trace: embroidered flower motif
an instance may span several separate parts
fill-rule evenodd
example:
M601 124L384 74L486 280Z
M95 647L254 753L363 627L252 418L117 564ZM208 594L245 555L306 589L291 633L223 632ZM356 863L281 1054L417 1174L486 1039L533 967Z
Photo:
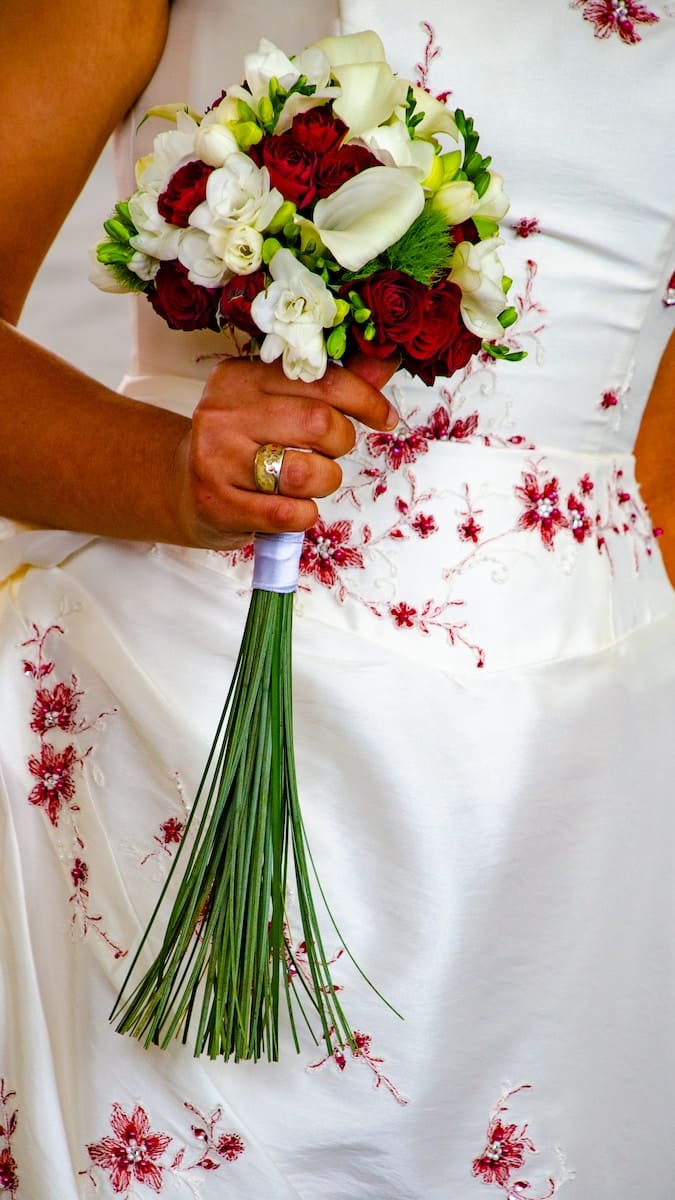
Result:
M552 549L555 536L560 529L568 526L568 521L559 508L559 485L556 477L547 478L534 472L522 472L523 484L515 488L515 493L526 506L526 510L519 519L517 527L525 529L538 529L544 546L548 549Z
M535 1152L534 1143L526 1136L526 1125L519 1131L516 1124L505 1124L498 1118L494 1118L488 1127L486 1145L481 1155L473 1161L472 1173L487 1184L495 1183L501 1185L508 1183L513 1169L523 1167L527 1151Z
M538 218L532 218L522 217L512 226L514 234L519 237L524 239L542 232Z
M593 528L593 524L582 502L572 493L570 493L567 503L569 527L576 541L582 544L592 532Z
M86 863L80 858L76 858L73 866L71 870L71 878L73 886L76 890L85 888L88 880L89 873L89 869Z
M57 727L64 732L73 732L77 729L76 717L82 692L76 690L76 681L73 676L70 686L63 683L57 683L52 690L41 688L37 690L32 710L31 731L42 734Z
M482 532L482 526L477 522L473 516L470 516L458 526L458 531L460 538L464 541L470 541L474 544L478 543L480 535Z
M111 1125L115 1137L104 1137L100 1142L90 1144L87 1148L92 1162L108 1171L113 1191L119 1194L128 1189L133 1179L150 1187L157 1193L161 1192L163 1167L157 1163L172 1140L168 1134L151 1132L149 1119L144 1109L138 1104L131 1115L127 1115L119 1104L115 1103L112 1108Z
M126 1200L137 1194L133 1183L141 1183L160 1194L167 1176L181 1176L200 1171L219 1171L223 1162L234 1163L244 1152L246 1147L241 1137L233 1132L221 1133L217 1127L223 1118L222 1108L217 1108L207 1116L187 1101L182 1107L198 1119L199 1124L191 1124L190 1132L198 1146L191 1151L186 1144L176 1148L174 1139L168 1134L151 1132L150 1120L144 1108L138 1104L129 1117L118 1102L112 1105L111 1126L115 1137L105 1137L87 1147L91 1162L108 1173L114 1194L124 1193ZM91 1168L78 1172L98 1188L98 1183Z
M164 846L168 846L172 844L180 844L185 827L185 823L176 818L169 818L159 826L162 836L162 841Z
M4 1139L4 1144L0 1148L0 1191L3 1195L7 1195L13 1200L17 1196L19 1181L17 1165L12 1152L12 1138L17 1127L18 1113L9 1103L15 1098L15 1093L8 1090L4 1078L0 1078L0 1138Z
M43 742L41 746L40 757L30 756L28 763L30 773L38 780L28 797L29 803L44 808L52 825L57 826L63 806L71 801L75 793L75 785L73 775L74 767L81 761L77 754L73 745L69 745L61 752L56 751L51 744Z
M402 601L398 604L390 608L390 612L398 628L413 628L415 623L414 619L417 615L417 610Z
M338 579L337 568L348 567L364 567L362 553L348 542L352 534L352 522L347 520L338 521L328 525L320 517L313 527L306 532L300 563L300 574L313 575L323 584L328 587L334 586Z
M616 32L625 44L635 44L641 41L641 37L636 27L640 24L652 25L659 22L660 18L636 0L576 0L575 7L581 7L584 19L595 24L595 37L606 38Z
M371 1036L354 1029L353 1034L353 1046L347 1042L341 1043L336 1047L332 1055L328 1055L322 1059L310 1064L309 1070L319 1070L331 1061L340 1072L344 1072L350 1060L348 1054L352 1061L362 1061L367 1065L373 1074L375 1091L383 1086L401 1106L407 1105L409 1101L395 1086L392 1082L380 1069L384 1062L383 1058L375 1056L371 1048L372 1040ZM335 1031L331 1029L329 1034L333 1035Z
M397 470L405 464L409 464L415 461L418 456L428 452L427 438L424 427L419 427L400 433L374 433L367 436L366 441L370 454L374 457L384 456L387 466L392 470Z
M619 403L619 395L614 389L608 389L603 394L600 404L603 409L610 409L616 407Z
M433 515L424 513L420 513L411 521L411 528L417 533L419 537L425 539L438 530L438 525Z
M667 284L662 300L663 305L666 307L670 307L675 306L675 271L674 271Z

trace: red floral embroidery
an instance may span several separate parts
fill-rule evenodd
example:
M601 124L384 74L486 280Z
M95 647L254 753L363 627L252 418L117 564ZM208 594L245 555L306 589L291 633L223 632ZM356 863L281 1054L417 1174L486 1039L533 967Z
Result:
M306 532L300 563L300 573L314 576L323 584L328 587L334 586L338 580L338 569L345 567L364 567L363 556L357 548L348 543L352 533L352 522L344 520L327 525L320 517L313 527Z
M151 1132L149 1119L144 1109L137 1105L129 1117L118 1103L112 1107L111 1126L115 1137L105 1137L99 1142L88 1145L88 1151L92 1162L109 1172L110 1182L115 1193L122 1193L130 1187L132 1179L145 1184L158 1193L162 1187L162 1167L157 1163L172 1140L168 1134Z
M664 294L662 300L663 305L666 307L670 307L675 305L675 270L669 280Z
M426 427L419 427L403 433L374 433L367 436L366 440L369 452L373 458L384 456L387 466L392 470L398 470L401 466L414 462L418 456L428 451Z
M519 1172L529 1157L537 1152L527 1123L521 1125L507 1118L511 1101L522 1093L529 1091L531 1085L522 1085L508 1091L501 1099L489 1121L483 1150L473 1161L471 1174L485 1184L494 1186L507 1195L507 1200L547 1200L556 1195L562 1184L575 1176L565 1165L560 1152L556 1151L559 1162L559 1176L557 1180L551 1175L546 1179L546 1192L534 1191L531 1183L524 1179L514 1178L515 1172Z
M223 1162L234 1163L245 1150L245 1144L238 1134L231 1132L219 1132L217 1127L222 1119L222 1109L218 1108L208 1116L204 1116L196 1107L186 1102L183 1107L198 1119L199 1124L191 1124L190 1131L199 1148L191 1157L187 1145L173 1149L174 1138L165 1133L152 1132L150 1119L145 1109L138 1104L129 1116L119 1103L113 1103L110 1123L114 1137L106 1136L86 1148L93 1165L107 1173L114 1193L130 1197L134 1182L141 1183L160 1194L167 1176L183 1174L194 1171L212 1171L220 1169ZM96 1180L91 1170L79 1172L97 1186Z
M642 40L636 27L640 24L652 25L659 22L660 18L636 0L575 0L575 7L581 8L584 19L595 24L595 37L606 38L615 33L627 44L636 44Z
M608 389L603 394L600 404L603 409L610 409L616 407L619 403L619 396L616 391L612 389Z
M515 492L525 505L525 511L519 519L518 526L524 529L538 529L544 546L548 549L552 549L555 536L560 529L568 527L569 522L559 508L559 486L557 478L547 476L545 472L522 472L522 486L515 487Z
M427 92L431 92L430 81L430 74L432 62L442 53L442 47L436 44L436 34L432 25L426 21L422 21L419 26L425 31L426 41L422 60L416 64L415 71L420 86ZM436 98L441 102L445 102L452 93L447 90L437 94Z
M521 217L512 227L515 235L524 239L542 232L538 218L531 218Z
M40 757L31 756L28 761L29 771L38 781L28 796L29 803L44 808L52 825L57 827L63 805L69 805L75 793L75 785L73 775L74 767L82 762L82 758L78 756L73 745L69 745L61 752L57 752L51 744L43 742L40 751ZM71 805L73 811L77 811L77 805Z
M79 735L92 729L97 722L111 713L99 713L94 722L79 718L80 702L84 694L80 689L75 675L70 675L70 683L54 682L52 686L44 686L44 681L55 672L55 663L45 653L47 640L65 633L60 625L52 625L43 632L34 624L32 637L22 644L32 651L32 657L23 661L23 673L40 685L36 689L31 711L30 730L39 736L39 753L30 756L27 763L29 772L36 781L27 798L30 804L43 809L51 825L60 830L62 818L67 817L71 827L73 848L70 861L72 924L79 923L83 936L93 929L118 959L128 954L104 931L102 915L89 912L89 868L83 855L85 844L76 822L79 807L76 801L76 769L81 767L94 748L90 745L80 752L74 741L64 742L64 735ZM61 740L61 749L54 743L53 738Z
M568 515L568 523L574 538L578 542L583 543L592 532L593 524L584 505L579 498L574 495L574 493L570 493L567 503Z
M12 1138L17 1127L18 1113L11 1103L15 1097L15 1093L7 1089L5 1078L0 1078L0 1138L4 1143L0 1148L0 1193L14 1199L17 1195L19 1185L18 1168L12 1152Z
M169 858L173 858L174 848L180 845L185 831L188 815L188 809L185 801L182 783L177 773L174 778L179 800L180 810L180 816L172 816L165 819L159 826L158 832L153 835L153 840L158 848L148 852L140 860L140 865L144 866L147 862L162 854Z

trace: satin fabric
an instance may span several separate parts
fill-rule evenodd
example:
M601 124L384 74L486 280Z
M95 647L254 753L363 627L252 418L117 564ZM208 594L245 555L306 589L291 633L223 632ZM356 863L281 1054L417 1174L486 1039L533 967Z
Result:
M15 1162L19 1198L235 1196L253 1200L465 1200L493 1195L536 1200L561 1193L584 1200L670 1196L673 1083L673 737L675 607L652 527L635 483L632 444L671 318L660 300L675 257L675 152L668 132L675 22L662 7L634 43L599 33L588 4L428 0L424 14L377 0L321 6L295 2L254 15L244 3L175 0L163 63L117 139L121 195L131 190L131 167L153 130L131 137L149 103L181 98L203 107L240 73L242 56L264 33L292 52L323 33L377 28L394 68L471 112L513 199L501 249L521 318L513 333L530 354L522 365L482 363L431 390L398 375L389 391L404 420L391 438L361 432L338 492L306 539L295 621L295 711L299 784L310 844L344 941L404 1020L385 1007L361 979L326 919L334 976L360 1041L332 1057L304 1031L298 1056L285 1027L280 1065L196 1061L182 1044L150 1052L111 1031L106 1018L176 848L230 677L249 598L250 558L3 525L0 659L2 879L0 1030L0 1167ZM126 393L189 414L222 344L208 334L173 334L141 303Z

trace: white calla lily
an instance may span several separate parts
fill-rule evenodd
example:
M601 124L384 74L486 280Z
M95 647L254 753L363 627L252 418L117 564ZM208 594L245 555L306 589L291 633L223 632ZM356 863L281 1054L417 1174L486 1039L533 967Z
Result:
M347 63L359 63L382 62L386 61L383 43L376 32L369 30L354 34L328 37L319 40L309 49L320 49L326 57L331 68Z
M462 292L461 311L464 322L469 330L484 340L492 340L502 336L503 330L498 318L506 304L502 283L504 271L496 249L504 243L500 238L494 237L478 243L462 242L455 249L451 264L450 281L456 284Z
M424 207L424 193L421 185L408 174L396 168L383 166L369 168L350 179L333 193L316 204L311 222L303 218L296 218L297 223L312 227L340 265L351 271L358 271L369 261L393 244L405 233Z
M360 137L363 132L390 119L397 105L405 102L407 84L395 76L386 60L382 41L374 31L366 31L356 34L322 39L310 49L321 49L329 62L332 75L340 85L340 95L333 103L333 111L349 128L348 138Z
M451 136L456 142L460 139L456 123L453 115L446 105L418 86L412 86L413 97L415 101L415 115L423 115L423 119L415 127L415 138L428 138L437 133L445 133Z
M388 124L369 129L359 136L359 140L385 165L394 166L408 171L421 182L430 175L436 157L433 145L429 142L421 140L411 140L405 121L395 120Z

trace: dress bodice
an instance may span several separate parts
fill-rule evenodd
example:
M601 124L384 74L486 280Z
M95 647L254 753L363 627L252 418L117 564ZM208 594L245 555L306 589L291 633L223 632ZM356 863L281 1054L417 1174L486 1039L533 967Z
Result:
M215 0L175 0L167 49L156 75L134 110L121 147L126 190L131 190L130 166L157 127L151 121L134 144L129 141L139 116L150 103L183 98L199 110L241 75L244 54L255 47L259 28L291 54L325 33L373 28L381 34L392 68L473 115L484 150L504 177L512 208L503 225L502 257L522 319L512 334L529 354L529 361L516 367L502 364L474 385L484 425L525 437L536 444L588 451L632 448L649 383L671 324L659 301L675 264L675 150L668 116L675 110L675 17L659 10L653 23L631 21L637 43L626 42L615 29L603 38L587 9L614 11L611 3L571 5L565 0L536 5L529 0L480 0L469 6L458 0L426 0L423 10L386 0L357 0L316 5L300 0L271 8L252 34L249 6L241 0L225 7ZM206 374L222 345L209 334L175 336L143 304L139 319L135 373L169 372ZM425 408L434 401L418 388L417 402Z
M435 661L441 646L449 663L501 667L594 651L668 609L673 602L649 516L639 498L631 451L654 373L674 320L661 301L675 263L675 147L669 127L675 99L675 7L662 2L654 12L633 0L474 0L426 0L423 12L396 0L355 0L317 5L301 0L274 7L251 28L249 5L242 0L174 0L168 45L158 70L118 138L122 195L133 190L132 162L149 148L156 123L135 130L147 106L179 99L201 109L241 76L244 56L263 33L292 55L321 35L372 28L381 34L392 69L473 116L483 154L490 154L511 198L500 252L520 321L504 337L529 356L518 364L478 360L429 389L400 372L389 387L403 421L394 435L360 434L355 451L344 462L343 488L321 504L321 518L305 540L298 608L319 621L349 627L405 653ZM141 300L136 302L136 346L128 393L189 414L224 343L216 333L175 333ZM241 554L222 566L247 587L250 565Z

